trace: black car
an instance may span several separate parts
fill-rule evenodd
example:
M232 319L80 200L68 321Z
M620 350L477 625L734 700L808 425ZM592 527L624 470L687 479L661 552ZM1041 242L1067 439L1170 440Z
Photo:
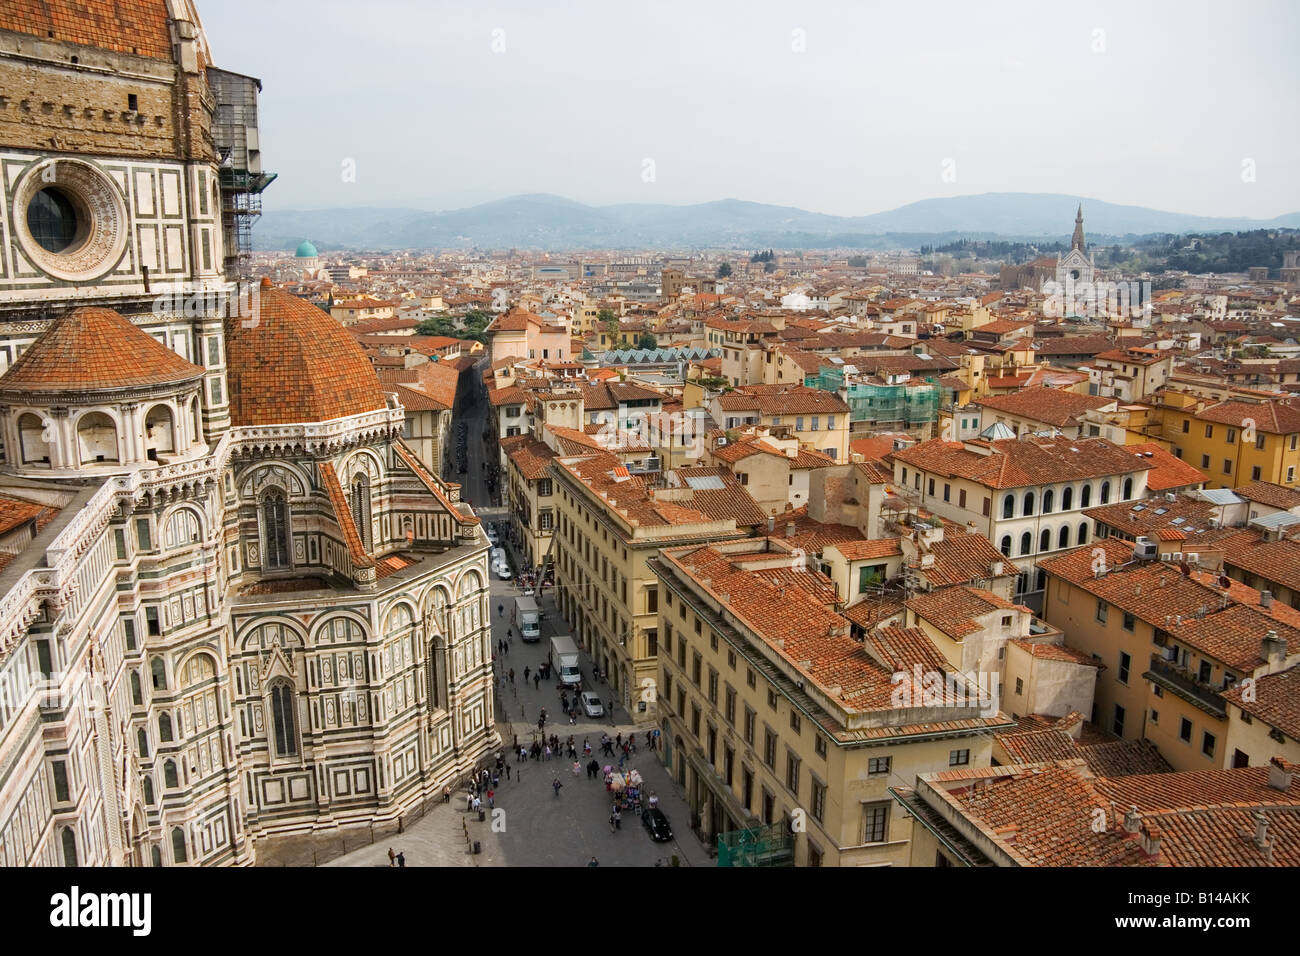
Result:
M646 808L642 815L642 822L654 842L666 842L672 840L673 836L668 819L658 807Z

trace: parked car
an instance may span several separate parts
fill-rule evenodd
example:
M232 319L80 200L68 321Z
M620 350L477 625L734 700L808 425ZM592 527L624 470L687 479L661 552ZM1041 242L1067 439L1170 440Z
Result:
M665 842L673 840L673 836L668 819L658 807L647 807L642 814L642 822L654 842Z
M511 570L508 564L503 562L493 566L493 570L498 579L507 581L512 579L513 575Z
M584 691L581 695L581 702L583 710L588 717L599 717L603 716L605 712L601 698L595 693L591 691Z

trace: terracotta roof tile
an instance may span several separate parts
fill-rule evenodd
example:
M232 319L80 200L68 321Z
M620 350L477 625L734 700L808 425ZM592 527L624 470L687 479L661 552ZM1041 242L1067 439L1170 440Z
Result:
M0 391L46 392L51 391L89 391L163 385L197 380L204 370L184 359L113 310L84 306L56 319L18 358L0 378Z
M260 314L255 322L235 316L226 321L226 334L231 417L233 425L261 425L321 422L385 408L387 404L376 372L358 344L335 319L312 305L270 285L269 280L261 287Z

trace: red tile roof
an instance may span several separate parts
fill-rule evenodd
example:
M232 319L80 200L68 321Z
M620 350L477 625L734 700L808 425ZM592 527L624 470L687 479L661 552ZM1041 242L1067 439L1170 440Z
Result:
M333 463L321 461L318 465L327 494L343 539L348 549L352 564L357 567L374 567L374 561L367 553L355 523L346 497L341 487Z
M1147 487L1149 492L1160 493L1173 489L1202 485L1205 480L1205 475L1192 466L1155 443L1145 443L1125 446L1134 454L1142 456L1151 467L1147 475Z
M7 0L0 8L0 29L83 45L170 61L173 55L166 0L30 0Z
M1087 411L1095 411L1115 404L1116 399L1091 396L1047 387L1030 387L1006 395L996 396L986 396L975 400L974 404L1062 428L1077 425Z
M89 391L166 385L192 381L202 376L203 370L187 361L113 310L84 306L57 319L29 346L0 378L0 391L44 392L59 391Z
M1119 475L1148 470L1150 466L1121 447L1099 438L1035 437L964 443L933 439L893 453L894 460L934 474L964 478L994 489L1025 487L1065 481ZM991 454L981 454L971 448L989 448Z
M236 316L226 320L228 375L232 424L252 426L326 421L386 408L386 401L377 374L360 346L336 320L321 310L273 286L265 279L260 294L260 315L254 320Z

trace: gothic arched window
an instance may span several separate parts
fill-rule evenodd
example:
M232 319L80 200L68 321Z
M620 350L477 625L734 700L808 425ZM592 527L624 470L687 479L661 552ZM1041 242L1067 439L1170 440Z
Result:
M165 713L159 716L159 726L160 742L170 742L173 738L173 732L172 721L169 715Z
M354 523L363 545L367 551L372 550L370 511L370 489L368 475L356 475L352 482L351 512Z
M78 865L75 835L71 827L65 827L62 831L62 848L65 867L75 867Z
M164 787L167 789L176 789L179 785L177 772L175 763L171 760L167 760L164 764Z
M1073 501L1073 487L1065 487L1062 492L1062 511L1068 511L1072 509Z
M267 494L262 503L262 519L264 542L264 556L263 567L268 570L285 569L290 567L289 526L289 518L287 501L283 492L276 490Z
M182 828L178 827L172 829L173 862L182 863L187 862L187 851L185 835Z
M275 739L275 753L279 757L293 756L297 754L293 688L287 681L280 680L274 683L271 688L272 728Z

